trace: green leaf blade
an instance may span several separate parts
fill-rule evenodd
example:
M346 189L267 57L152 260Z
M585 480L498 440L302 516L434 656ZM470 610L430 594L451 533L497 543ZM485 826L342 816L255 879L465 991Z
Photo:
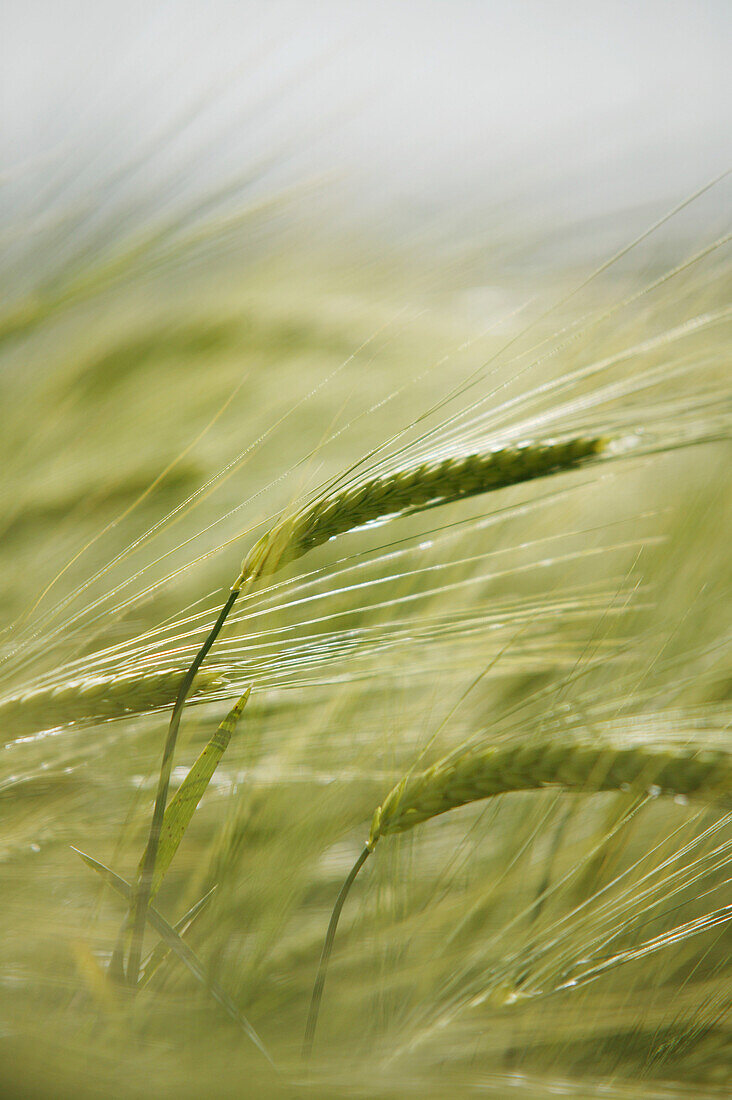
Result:
M169 803L164 816L153 877L151 897L155 896L185 834L195 812L231 740L252 690L250 685L220 724L214 734L192 766L180 787Z

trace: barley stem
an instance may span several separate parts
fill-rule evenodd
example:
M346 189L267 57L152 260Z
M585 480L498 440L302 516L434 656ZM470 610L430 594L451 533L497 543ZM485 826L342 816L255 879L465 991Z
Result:
M133 907L131 943L127 969L127 981L134 988L137 984L142 951L142 944L157 855L168 792L174 752L184 704L198 670L216 639L240 591L240 587L234 587L231 592L215 623L189 668L181 683L171 717L161 763L158 785L152 820L138 885L134 898Z
M363 849L342 886L332 912L324 943L312 993L302 1050L302 1060L308 1060L311 1055L327 971L339 920L342 909L351 887L361 868L372 851L372 846L367 844Z

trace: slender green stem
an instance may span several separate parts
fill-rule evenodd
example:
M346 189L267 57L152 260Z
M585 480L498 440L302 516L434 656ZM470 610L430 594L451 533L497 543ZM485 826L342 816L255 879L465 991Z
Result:
M332 950L340 914L351 887L358 873L373 849L371 845L366 845L351 870L342 887L335 904L326 935L312 994L302 1049L302 1057L306 1061L311 1055L329 960Z
M132 905L132 922L131 943L127 969L127 980L132 987L137 985L141 958L147 908L149 903L161 831L166 805L174 752L183 708L197 672L217 637L240 591L236 586L231 592L213 627L184 677L181 683L171 717L163 753L152 820L139 881Z
M124 957L126 948L131 916L131 910L129 910L121 927L116 944L111 957L108 968L108 974L111 980L121 985L125 984L125 962Z

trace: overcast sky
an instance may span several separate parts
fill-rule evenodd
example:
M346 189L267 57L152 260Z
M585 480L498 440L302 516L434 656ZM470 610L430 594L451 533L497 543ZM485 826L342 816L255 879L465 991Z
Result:
M29 170L46 178L79 162L87 179L140 156L137 185L209 186L273 157L281 180L318 176L371 204L450 206L553 194L585 215L690 191L730 165L732 6L727 0L596 0L325 0L118 2L98 0L3 0L0 39L4 173L14 177Z

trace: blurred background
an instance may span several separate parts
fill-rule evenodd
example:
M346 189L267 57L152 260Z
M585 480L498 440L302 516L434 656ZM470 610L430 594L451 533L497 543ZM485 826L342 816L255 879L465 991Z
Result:
M320 200L319 238L365 222L392 244L414 239L493 250L521 228L533 230L522 248L588 248L587 222L594 223L596 247L605 248L618 210L642 224L649 210L696 189L727 167L732 119L729 55L732 14L724 0L650 0L644 4L467 0L252 2L173 3L7 0L2 12L3 206L6 217L33 217L62 196L67 207L94 199L96 219L113 218L121 201L166 204L240 182L261 196L277 188L307 185L310 202ZM565 242L567 230L581 224L584 231Z

